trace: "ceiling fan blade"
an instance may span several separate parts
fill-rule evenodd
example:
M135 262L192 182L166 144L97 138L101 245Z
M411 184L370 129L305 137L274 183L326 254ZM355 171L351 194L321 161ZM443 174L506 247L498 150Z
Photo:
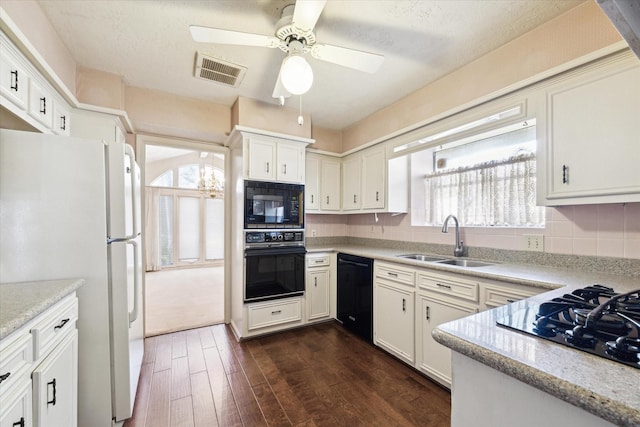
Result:
M287 91L282 83L281 76L281 71L279 71L277 78L272 95L273 98L289 98L292 94Z
M191 25L190 30L193 39L197 42L233 45L254 46L274 48L279 46L280 40L275 37L220 29Z
M311 50L311 54L314 58L325 61L373 74L377 71L384 60L384 56L372 53L352 49L329 45L314 44Z
M312 31L326 3L326 0L297 0L292 20L292 26L306 32L308 31Z

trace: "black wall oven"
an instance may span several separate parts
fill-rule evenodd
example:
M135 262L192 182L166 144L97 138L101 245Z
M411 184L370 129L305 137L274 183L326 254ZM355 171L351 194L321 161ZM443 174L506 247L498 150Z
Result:
M244 208L244 229L269 228L287 229L292 228L304 229L304 185L247 180L244 184L244 195L245 199Z
M305 258L306 250L304 246L304 237L302 231L272 231L268 232L245 232L245 279L244 302L254 302L303 295L305 290Z

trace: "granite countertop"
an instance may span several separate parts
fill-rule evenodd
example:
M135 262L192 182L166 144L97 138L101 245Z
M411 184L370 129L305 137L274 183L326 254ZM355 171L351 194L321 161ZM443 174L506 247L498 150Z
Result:
M312 245L306 249L310 252L325 251L339 251L371 258L472 276L543 288L543 292L531 298L469 316L440 326L434 330L433 335L438 342L456 351L615 424L622 426L640 426L640 370L539 338L497 326L497 320L526 307L529 301L541 302L589 284L600 283L622 292L640 288L640 280L636 277L519 263L500 263L485 267L467 268L421 262L396 257L413 251L388 248L348 245Z
M0 339L3 339L16 330L83 285L85 279L66 279L62 280L42 281L0 284Z

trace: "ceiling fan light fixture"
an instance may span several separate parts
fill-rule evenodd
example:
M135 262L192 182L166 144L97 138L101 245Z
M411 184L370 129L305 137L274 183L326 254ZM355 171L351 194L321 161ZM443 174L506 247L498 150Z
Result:
M280 76L281 74L281 81L285 89L290 93L296 95L300 95L306 93L311 87L313 83L313 72L311 67L307 61L302 56L295 54L291 54L283 60Z

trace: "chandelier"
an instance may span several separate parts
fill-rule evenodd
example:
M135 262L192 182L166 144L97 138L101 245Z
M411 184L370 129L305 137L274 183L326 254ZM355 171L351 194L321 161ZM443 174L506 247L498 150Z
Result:
M200 171L200 176L198 182L198 189L206 196L212 198L224 197L224 184L222 180L216 179L213 166L201 166ZM201 157L204 155L201 153Z

